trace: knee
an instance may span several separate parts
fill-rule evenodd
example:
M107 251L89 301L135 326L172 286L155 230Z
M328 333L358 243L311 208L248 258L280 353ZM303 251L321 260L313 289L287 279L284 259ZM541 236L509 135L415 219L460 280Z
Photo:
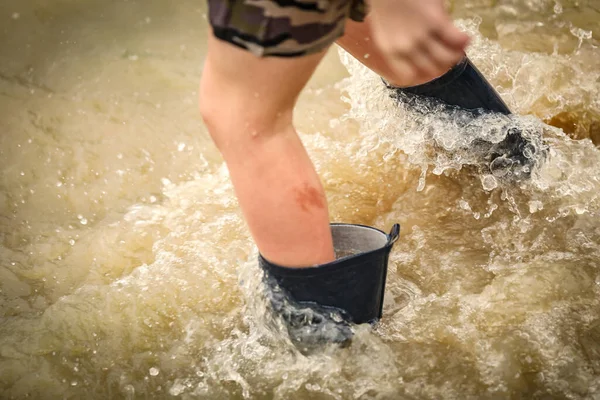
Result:
M206 127L214 143L221 152L226 151L233 144L249 146L260 143L261 140L285 131L292 126L293 107L256 101L253 95L242 91L221 89L215 83L203 78L200 85L199 96L199 111Z

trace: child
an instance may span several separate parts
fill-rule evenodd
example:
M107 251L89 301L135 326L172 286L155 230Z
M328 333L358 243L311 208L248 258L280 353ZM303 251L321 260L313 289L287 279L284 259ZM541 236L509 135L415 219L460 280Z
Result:
M326 199L317 174L292 124L292 114L298 96L328 49L335 41L363 63L395 86L411 86L426 82L443 74L460 60L469 41L468 36L456 28L445 11L441 0L370 0L369 15L365 16L365 4L360 0L209 0L209 21L213 31L209 39L207 56L200 87L200 110L210 134L225 160L244 216L261 255L271 262L288 267L305 267L323 264L335 260Z

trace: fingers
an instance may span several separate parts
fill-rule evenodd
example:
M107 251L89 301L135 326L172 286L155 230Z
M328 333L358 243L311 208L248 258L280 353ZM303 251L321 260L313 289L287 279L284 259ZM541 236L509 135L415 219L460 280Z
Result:
M405 86L411 86L427 82L442 75L459 62L464 55L464 51L469 42L469 36L458 29L453 23L449 15L445 13L441 0L381 0L377 2L372 0L372 21L370 25L375 42L382 56L386 61L394 74L389 81Z
M410 57L410 59L415 68L418 78L425 81L434 79L444 73L448 66L448 63L439 62L437 57L431 51L431 46L426 42L413 51Z
M449 68L459 62L464 57L464 51L462 49L455 49L448 46L443 42L439 35L435 34L428 43L427 51L434 63L440 68L445 69Z
M469 36L463 32L458 29L452 22L449 18L443 18L441 25L438 31L438 36L441 42L451 49L463 52L470 40Z
M391 61L393 68L397 75L396 83L400 83L404 86L410 86L424 83L432 80L442 75L459 62L464 55L463 51L452 48L446 45L439 37L438 33L432 33L423 39L415 47L400 51L397 50L392 54Z
M415 82L420 82L418 71L408 58L400 57L396 57L390 64L390 68L393 72L395 74L387 79L391 84L395 86L402 87L412 86L416 84Z

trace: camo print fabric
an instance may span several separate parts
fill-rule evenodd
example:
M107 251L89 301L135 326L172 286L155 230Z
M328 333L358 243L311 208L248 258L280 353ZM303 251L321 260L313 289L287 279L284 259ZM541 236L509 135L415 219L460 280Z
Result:
M330 45L343 34L346 19L350 18L361 22L365 15L365 4L363 0L208 0L209 12L209 21L216 37L237 46L248 50L258 56L269 56L292 57L314 53L324 49Z

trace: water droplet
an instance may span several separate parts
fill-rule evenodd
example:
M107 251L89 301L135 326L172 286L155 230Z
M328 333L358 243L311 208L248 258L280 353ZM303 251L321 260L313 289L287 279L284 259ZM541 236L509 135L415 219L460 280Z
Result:
M538 211L543 209L543 203L540 201L534 200L536 201L530 201L529 204L529 209L530 213L534 213Z
M561 4L557 1L554 6L553 10L555 14L561 14L563 12L563 8Z
M123 388L124 392L128 393L129 394L135 394L135 389L133 385L129 384Z
M69 242L69 243L72 247L75 243L75 240L74 239L70 239Z
M513 164L512 160L503 156L497 158L492 161L490 165L490 169L493 175L497 177L504 177L509 173L511 168Z
M459 202L459 204L460 208L467 211L471 211L471 208L468 202L463 199L462 198Z
M481 179L484 190L489 191L495 189L498 185L497 181L493 175L484 175Z
M186 144L184 143L179 143L178 146L178 151L181 152L186 148Z
M577 206L575 206L575 212L579 215L584 214L587 210L587 208L583 206L579 205Z
M159 373L160 372L158 368L154 367L153 367L149 369L149 374L152 376L157 376Z
M181 394L185 391L185 387L182 383L178 382L177 382L170 388L169 393L173 396L177 396Z

